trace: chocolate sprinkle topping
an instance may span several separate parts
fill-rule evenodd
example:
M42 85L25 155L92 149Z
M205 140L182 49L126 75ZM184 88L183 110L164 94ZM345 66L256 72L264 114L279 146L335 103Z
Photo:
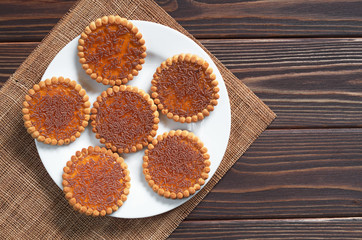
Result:
M158 142L152 150L149 150L148 157L148 165L149 173L152 179L158 186L166 191L175 192L175 193L182 192L190 187L192 187L196 184L198 179L201 178L201 174L205 166L202 154L197 148L197 144L184 139L180 136L169 136L163 140Z

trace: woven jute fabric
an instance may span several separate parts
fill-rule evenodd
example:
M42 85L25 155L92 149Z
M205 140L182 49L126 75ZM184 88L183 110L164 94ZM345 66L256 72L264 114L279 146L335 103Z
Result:
M0 239L137 239L162 239L167 238L181 222L200 202L222 177L242 155L250 145L271 122L275 118L275 114L261 101L238 79L217 60L214 56L210 55L215 62L221 73L227 86L232 111L231 132L228 147L222 162L216 173L205 187L192 199L178 208L164 214L152 217L139 219L121 219L110 217L104 217L92 218L75 212L68 204L64 197L62 192L51 179L40 160L33 140L24 127L21 112L23 99L27 91L34 84L40 81L42 75L53 58L68 42L80 34L89 22L104 15L117 14L128 19L152 21L166 25L183 33L207 50L154 2L150 0L80 0L60 21L43 41L31 54L0 90L0 221Z

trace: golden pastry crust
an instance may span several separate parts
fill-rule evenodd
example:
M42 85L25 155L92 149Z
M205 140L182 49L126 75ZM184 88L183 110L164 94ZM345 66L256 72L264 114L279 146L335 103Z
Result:
M143 158L143 171L146 180L151 188L158 194L167 198L179 199L188 197L201 188L207 178L210 171L210 157L207 151L200 139L190 132L179 130L175 131L173 130L158 136L148 147Z
M53 77L34 85L28 92L23 103L23 107L22 111L23 115L24 125L27 129L27 132L35 139L46 144L57 145L61 145L68 144L76 140L85 129L88 124L90 116L90 105L89 98L84 89L76 81L72 81L68 78L60 77Z
M142 70L142 65L145 61L146 51L145 41L142 37L142 35L134 25L126 19L119 16L110 15L99 18L92 22L86 27L79 40L78 51L79 60L83 68L90 77L100 83L111 86L124 84L133 79L133 77L138 75L138 71Z
M70 205L76 210L87 215L98 216L103 216L118 210L126 200L131 186L129 172L123 158L109 150L98 146L94 147L89 146L88 149L84 148L71 157L71 161L67 162L63 170L63 191Z
M218 81L212 69L206 61L196 55L188 54L180 54L172 57L161 63L160 67L158 67L153 77L151 90L154 101L163 114L167 115L167 117L181 123L189 123L198 121L209 115L210 113L218 103L219 93Z
M142 149L156 136L159 122L159 114L156 106L148 94L136 87L122 85L109 88L98 96L91 110L91 124L93 128L93 132L96 133L96 138L109 149L115 152L124 153L135 152Z

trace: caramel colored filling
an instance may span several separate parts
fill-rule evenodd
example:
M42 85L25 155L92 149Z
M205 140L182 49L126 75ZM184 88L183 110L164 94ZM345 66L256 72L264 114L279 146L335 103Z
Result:
M179 136L168 136L167 138L161 141L151 150L149 150L148 157L148 165L149 173L152 179L158 186L166 191L175 192L175 193L182 192L190 187L192 187L196 184L198 179L201 178L201 174L205 166L203 157L197 148L197 144L189 141Z
M69 174L70 178L67 180L72 193L77 202L84 206L100 211L105 210L110 207L117 205L117 201L120 200L126 186L126 183L124 179L125 175L119 163L117 163L114 157L101 153L94 153L82 157L70 167L71 171Z
M162 70L160 74L158 74L159 78L156 85L158 94L160 101L169 112L184 117L195 115L207 107L212 99L213 93L213 88L211 84L212 81L202 68L201 66L195 63L181 62L177 62Z
M30 121L37 131L43 136L59 140L69 138L74 135L79 131L79 127L85 119L85 115L83 112L83 100L77 91L65 84L57 83L59 84L54 84L41 89L33 95L31 100L28 101L29 105L28 110L29 108Z
M108 25L103 25L92 32L88 36L84 41L83 50L86 62L92 70L100 76L106 79L113 80L127 78L128 74L131 74L133 69L140 63L141 55L144 51L141 49L141 45L135 35L135 34L125 27L121 25L113 24L106 24Z
M102 99L102 102L100 102L96 119L96 130L107 142L111 143L118 148L129 149L137 144L148 144L147 137L149 136L154 124L154 116L151 107L143 97L137 93L125 91L121 91Z

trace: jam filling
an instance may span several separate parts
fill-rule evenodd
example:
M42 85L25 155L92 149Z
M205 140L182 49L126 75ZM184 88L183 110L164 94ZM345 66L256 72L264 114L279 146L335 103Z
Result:
M78 127L81 126L85 116L82 110L83 101L78 92L63 83L46 86L46 89L42 89L31 96L32 98L29 102L29 110L30 120L32 124L41 136L57 139L57 140L69 138L74 135L79 131Z
M199 151L196 143L190 142L178 136L168 136L167 138L161 141L151 150L149 150L148 157L148 167L150 176L158 186L166 191L175 192L175 193L182 192L190 187L192 187L196 184L198 179L201 178L201 174L205 166L203 156Z
M126 182L124 179L125 175L119 163L117 163L114 157L101 153L92 153L92 154L81 157L70 167L71 170L69 179L67 179L69 186L72 190L73 196L77 202L84 206L101 211L118 204L117 201L120 200L126 186Z
M183 62L174 63L166 69L163 69L159 75L158 73L159 78L156 85L159 98L164 107L174 114L184 117L195 115L207 107L212 99L213 93L213 88L211 84L212 80L204 71L201 66L195 63Z
M137 37L127 28L121 25L113 24L107 24L98 28L88 35L88 37L84 40L83 51L86 62L93 71L105 79L114 80L126 78L139 63L140 65L141 54L145 51L139 47L142 45L139 42Z
M148 143L147 138L152 130L154 122L154 116L149 104L142 96L137 93L125 91L121 91L102 99L103 101L99 103L98 113L96 119L96 130L106 141L111 143L118 148L127 148L129 149L139 143Z

